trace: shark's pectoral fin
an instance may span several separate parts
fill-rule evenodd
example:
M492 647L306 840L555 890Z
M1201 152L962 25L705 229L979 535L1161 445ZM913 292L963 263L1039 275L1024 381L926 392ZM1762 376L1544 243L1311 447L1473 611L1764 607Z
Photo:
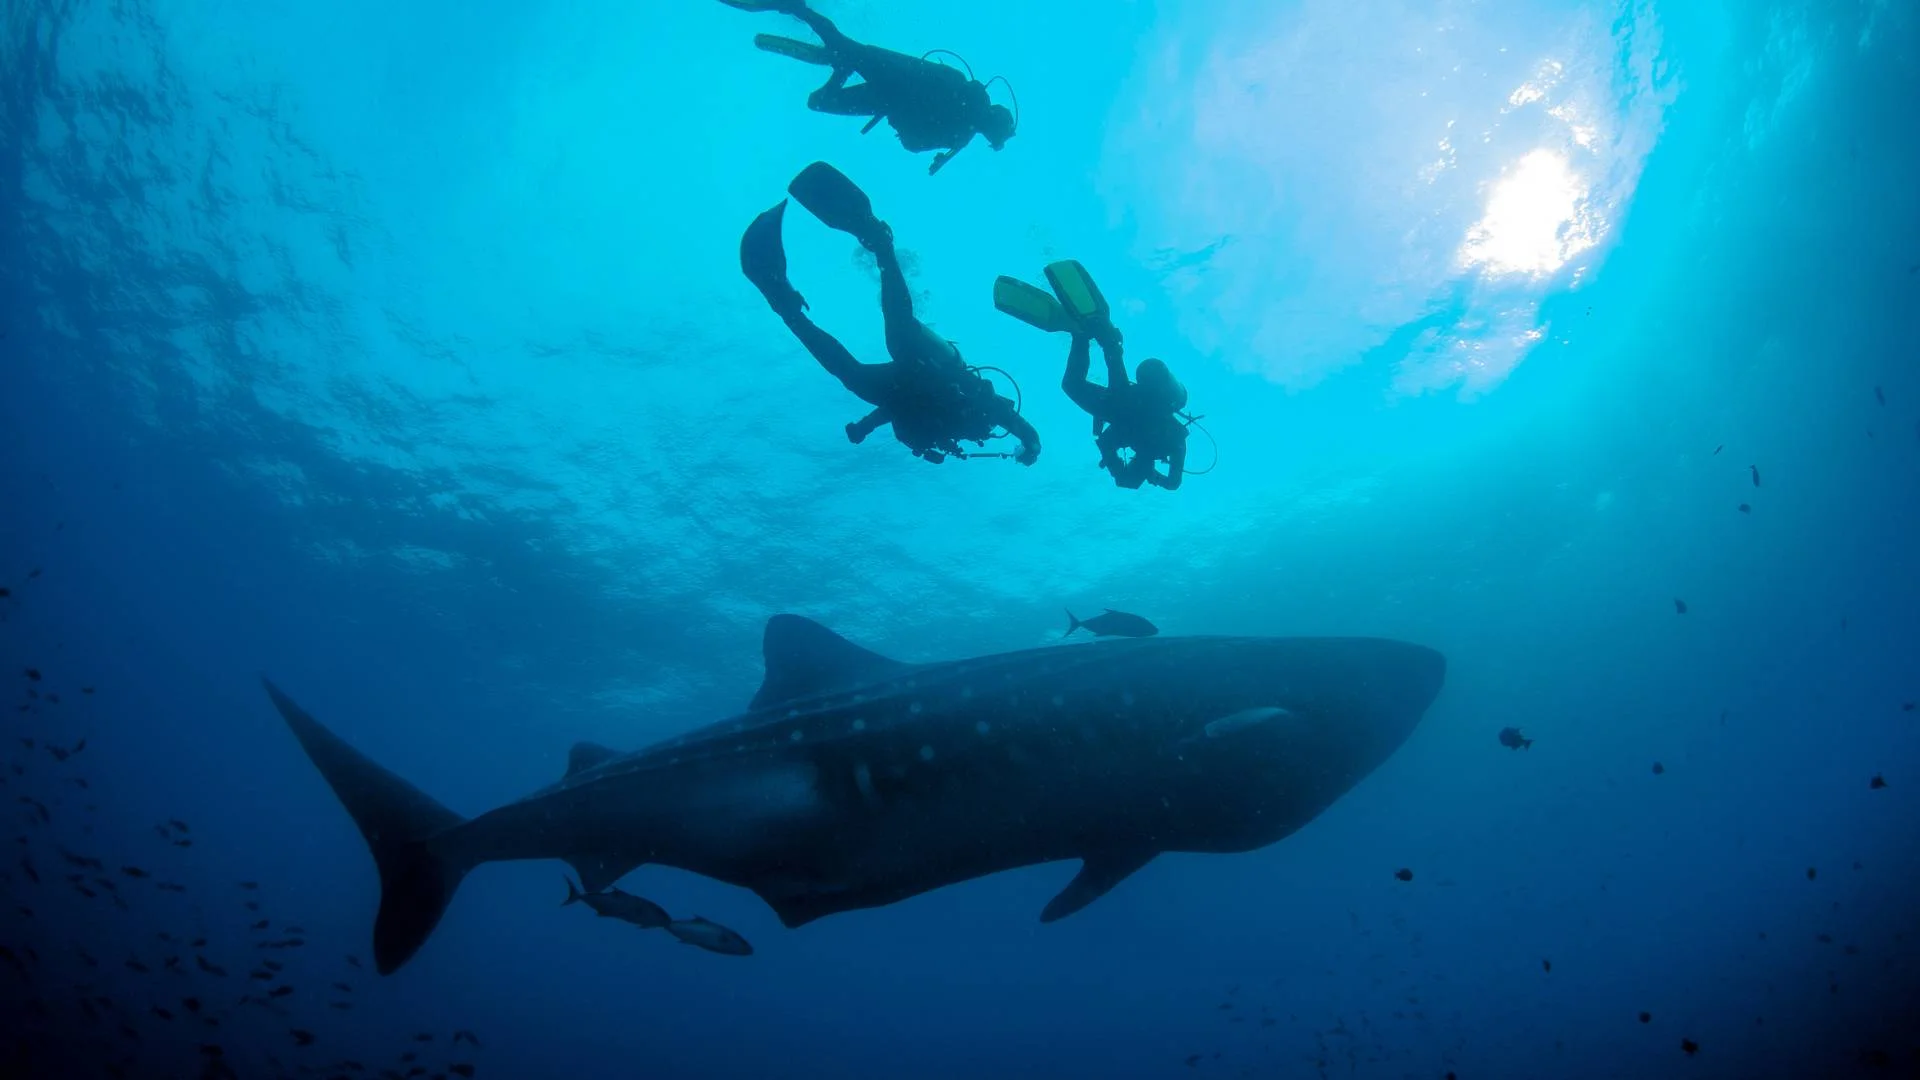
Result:
M642 860L634 860L627 857L592 854L581 854L567 857L565 861L574 869L580 880L580 891L585 894L601 892L644 863Z
M1084 857L1081 870L1065 888L1047 904L1040 917L1040 922L1049 923L1075 913L1104 895L1122 880L1150 862L1160 852L1147 850L1095 854Z

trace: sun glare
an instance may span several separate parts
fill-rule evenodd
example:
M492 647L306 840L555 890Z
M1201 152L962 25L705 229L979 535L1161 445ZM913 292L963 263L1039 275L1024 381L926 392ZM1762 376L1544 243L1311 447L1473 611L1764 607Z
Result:
M1492 273L1544 275L1560 268L1572 257L1596 243L1584 210L1589 187L1571 168L1564 154L1539 148L1525 155L1493 186L1483 216L1469 231L1459 256L1465 266L1481 266Z

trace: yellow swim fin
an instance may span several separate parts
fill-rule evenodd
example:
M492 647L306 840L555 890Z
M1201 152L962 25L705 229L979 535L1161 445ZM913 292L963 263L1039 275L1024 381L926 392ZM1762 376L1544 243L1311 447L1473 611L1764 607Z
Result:
M754 39L755 46L764 51L819 66L831 66L832 61L828 52L823 46L790 38L769 34L757 34Z
M1085 268L1077 260L1061 260L1048 265L1045 269L1046 276L1067 313L1077 319L1096 326L1108 322L1109 310L1107 302Z
M1012 277L1002 275L994 283L994 305L998 310L1045 332L1052 333L1072 330L1076 322L1053 296L1039 288Z

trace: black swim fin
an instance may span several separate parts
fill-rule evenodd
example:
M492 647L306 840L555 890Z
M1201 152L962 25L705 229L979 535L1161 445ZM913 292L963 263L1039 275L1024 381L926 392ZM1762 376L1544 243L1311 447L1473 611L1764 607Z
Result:
M784 317L801 312L808 306L805 300L792 286L788 278L782 235L782 227L787 200L782 200L779 204L757 216L741 237L740 258L743 273L759 290L776 312Z
M884 241L887 227L874 215L869 197L845 175L827 163L816 161L800 172L788 186L792 197L829 227L851 234L870 248Z

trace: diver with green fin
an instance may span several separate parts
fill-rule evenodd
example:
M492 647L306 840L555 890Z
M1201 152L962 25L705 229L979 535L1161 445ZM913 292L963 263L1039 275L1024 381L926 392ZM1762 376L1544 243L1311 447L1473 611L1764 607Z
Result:
M1121 488L1137 489L1146 484L1177 491L1185 474L1188 423L1179 416L1187 401L1187 393L1164 362L1154 357L1142 361L1130 381L1124 363L1122 334L1111 322L1108 304L1084 267L1075 260L1063 260L1044 268L1055 295L1011 277L1002 276L995 283L995 307L1046 332L1070 332L1072 341L1062 387L1067 396L1091 416L1101 465ZM1089 379L1092 342L1100 345L1106 366L1106 386L1097 385ZM1164 474L1155 465L1162 460L1169 466Z
M881 271L881 303L890 363L860 363L840 342L810 320L805 299L788 282L782 232L786 199L758 216L743 234L740 250L742 270L812 356L850 391L875 407L866 417L845 427L850 442L860 443L877 428L891 423L896 438L925 460L937 464L949 457L998 456L965 451L958 445L963 440L985 445L1001 427L1021 443L1013 459L1030 466L1041 451L1039 436L1010 400L997 394L990 383L964 362L957 347L917 320L889 226L874 215L867 195L831 165L815 161L788 185L791 196L827 226L853 235L876 259Z
M802 20L821 38L821 45L766 34L756 35L755 44L764 50L832 69L827 82L808 96L809 109L826 114L871 117L863 133L885 119L891 124L904 147L912 153L939 150L928 172L935 174L978 135L998 152L1014 134L1018 121L1012 111L991 101L985 84L946 64L853 41L802 0L721 0L742 10L779 12ZM863 81L850 86L846 83L855 74Z

